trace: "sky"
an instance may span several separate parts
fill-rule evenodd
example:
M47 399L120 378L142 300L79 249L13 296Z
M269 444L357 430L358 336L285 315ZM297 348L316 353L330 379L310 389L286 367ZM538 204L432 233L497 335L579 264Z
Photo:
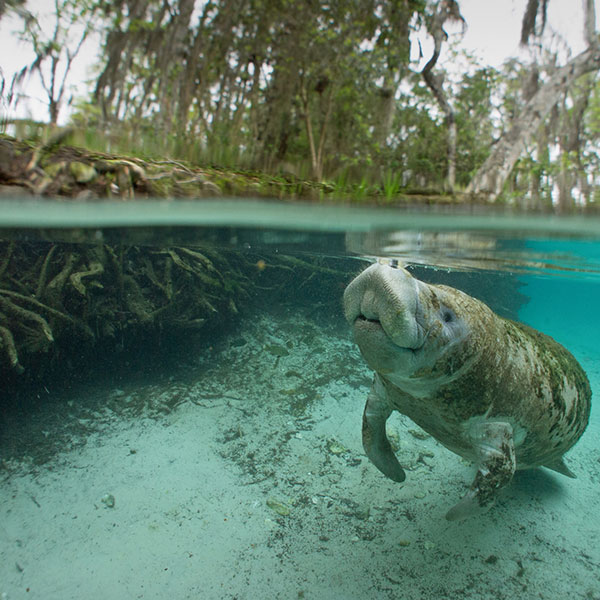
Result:
M527 4L526 0L459 0L459 6L468 26L463 42L465 46L491 65L498 66L511 56L524 55L519 46L522 18ZM550 0L548 7L548 20L546 32L555 31L567 39L574 55L586 49L583 34L583 0ZM600 0L595 0L597 23L600 10Z
M528 59L528 51L519 48L520 28L521 20L525 10L526 0L459 0L460 9L467 23L466 33L462 34L459 27L455 27L451 38L460 42L460 46L472 53L483 64L499 66L510 57L517 56L524 60ZM547 35L553 30L562 36L574 55L585 49L583 34L583 0L550 0L549 5ZM0 71L8 83L14 73L33 61L34 55L17 37L18 23L14 18L5 16L0 22ZM74 62L68 80L69 90L65 97L83 95L86 90L85 81L90 80L98 51L98 38L93 38L85 43L80 54ZM25 90L29 98L20 101L16 111L12 110L8 116L12 118L30 117L43 121L47 121L47 99L38 77L35 73L27 83ZM51 13L55 0L28 0L27 6L32 12ZM425 33L416 35L422 45L426 61L431 47L430 41ZM62 109L62 123L68 118L68 107ZM7 116L6 106L0 103L0 116ZM600 0L595 0L597 19L600 15ZM51 30L53 23L50 18L42 22Z

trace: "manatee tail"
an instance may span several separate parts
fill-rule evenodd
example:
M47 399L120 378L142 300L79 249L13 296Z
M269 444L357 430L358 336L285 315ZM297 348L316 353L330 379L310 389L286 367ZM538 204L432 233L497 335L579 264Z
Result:
M549 463L545 463L543 466L571 478L576 478L576 476L568 467L565 463L562 457L558 459Z

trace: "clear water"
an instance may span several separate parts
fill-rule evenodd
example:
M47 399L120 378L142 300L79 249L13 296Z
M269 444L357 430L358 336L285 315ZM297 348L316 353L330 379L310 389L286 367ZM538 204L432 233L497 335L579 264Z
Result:
M236 296L234 311L210 297L217 314L195 335L185 328L147 337L143 331L80 350L81 336L65 334L31 359L23 375L8 374L2 383L0 434L0 598L190 598L439 599L578 598L600 600L600 415L593 396L591 421L585 434L566 458L578 478L573 480L543 469L518 473L489 513L458 523L444 521L444 512L460 498L472 480L473 468L398 414L390 418L389 431L408 476L403 485L386 480L368 461L361 446L361 414L372 377L355 346L340 311L344 286L375 257L397 257L424 281L447 283L483 299L500 315L518 319L554 337L574 354L586 371L595 397L600 389L600 219L517 216L506 213L368 210L221 200L217 202L71 203L4 202L0 210L0 274L9 248L39 267L54 245L54 256L94 256L94 247L114 247L124 269L134 270L170 249L185 263L183 247L207 254L214 265L222 254L232 272L239 269L249 293ZM116 291L105 274L82 277L86 293L109 302ZM0 286L23 296L28 292L17 268ZM71 290L72 309L83 311L83 299ZM15 317L0 309L1 325L11 326Z

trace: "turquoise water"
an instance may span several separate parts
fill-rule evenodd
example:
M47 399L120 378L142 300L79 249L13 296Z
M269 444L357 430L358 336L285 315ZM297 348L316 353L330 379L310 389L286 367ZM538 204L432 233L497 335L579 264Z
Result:
M0 598L212 598L416 599L600 598L600 457L600 412L595 401L600 391L600 220L590 217L521 216L475 209L461 212L370 210L223 200L219 201L76 204L5 202L0 211L0 286L18 306L39 309L58 336L42 350L26 345L26 336L14 325L20 315L0 305L0 325L14 330L24 373L4 369L0 429ZM408 477L402 485L388 480L368 461L361 444L361 417L372 377L342 316L342 293L354 276L377 258L396 258L422 281L451 285L485 301L497 314L522 321L549 335L569 349L586 371L593 391L590 425L566 459L577 480L543 469L518 473L489 512L462 522L446 522L443 514L466 493L474 468L399 414L392 415L387 429ZM167 331L150 334L130 323L133 309L127 298L109 326L92 314L128 291L127 279L137 277L148 302L186 296L204 275L194 272L198 252L222 273L238 273L246 293L221 283L207 298L215 314L195 333L171 315ZM62 298L52 297L52 275L29 291L26 268L77 255L80 272L89 269L105 247L113 248L116 262L107 261L103 272L82 276L83 294L68 273ZM96 342L86 347L76 329L60 328L58 317L32 300L87 320ZM173 289L158 291L166 280L164 256L172 257ZM120 292L111 277L118 264L127 278ZM198 316L186 302L177 305L182 317Z

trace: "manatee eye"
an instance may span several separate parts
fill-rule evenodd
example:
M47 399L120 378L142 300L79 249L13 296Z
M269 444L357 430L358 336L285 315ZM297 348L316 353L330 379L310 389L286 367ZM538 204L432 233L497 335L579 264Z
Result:
M448 310L444 310L442 314L442 318L445 323L448 323L453 321L454 319L454 315L452 311Z

